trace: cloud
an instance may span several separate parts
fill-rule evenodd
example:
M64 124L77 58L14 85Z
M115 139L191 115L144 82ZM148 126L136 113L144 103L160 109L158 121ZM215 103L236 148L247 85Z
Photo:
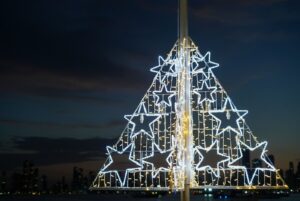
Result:
M50 183L53 182L61 181L62 176L64 176L67 182L68 182L72 181L73 177L72 169L75 167L83 168L84 172L85 175L89 174L89 171L97 172L101 166L104 162L105 158L100 158L94 161L87 161L72 163L64 163L51 165L41 166L39 165L38 167L41 175L47 175L48 179Z
M75 154L78 153L84 153L93 152L104 151L107 144L112 144L110 143L116 139L106 139L94 138L86 139L64 138L59 138L55 139L44 137L17 137L13 139L15 146L15 148L22 150L33 151L40 153L51 152L57 153L55 152L71 152Z
M3 164L1 164L1 169L5 170L11 169L15 169L21 166L24 160L32 160L36 165L40 166L44 166L67 163L76 163L86 161L92 161L101 159L105 158L106 146L108 145L112 145L118 140L114 139L92 138L86 139L64 138L56 138L56 139L44 137L16 137L12 139L14 146L14 150L4 152L0 152L0 157Z
M23 92L30 93L55 95L54 92L81 91L138 90L144 86L144 80L149 80L150 73L142 68L134 68L128 60L120 61L121 57L110 58L117 48L121 52L128 52L132 44L128 41L135 41L131 38L121 40L131 44L129 45L116 42L116 38L122 38L125 32L119 32L120 26L123 26L117 15L111 15L111 11L118 11L119 7L117 2L127 5L128 4L121 1L108 2L88 1L79 0L74 2L66 1L60 2L59 6L55 5L50 1L39 2L39 1L28 4L15 4L14 2L6 1L0 6L1 22L2 31L0 33L0 90ZM144 56L136 49L132 56L140 55L139 60L145 60Z
M172 13L177 12L178 8L178 3L171 0L159 1L153 1L141 0L136 2L138 3L137 4L143 9L147 11L156 12L164 13L168 12Z
M293 2L286 0L268 0L264 1L258 0L232 0L230 1L224 0L221 1L217 0L214 1L204 2L206 3L201 2L195 3L190 9L192 16L200 21L215 22L226 25L243 27L247 26L247 27L255 25L263 25L266 23L270 24L278 22L285 21L288 19L296 18L299 19L299 17L295 16L293 11L285 8L293 6ZM272 9L269 7L272 6ZM261 11L265 10L265 12Z
M145 78L148 79L147 74L125 67L119 67L111 63L106 63L94 72L92 72L88 75L80 75L80 73L75 73L70 69L69 73L60 72L55 70L50 70L50 68L41 68L29 66L23 66L14 62L8 62L0 61L0 91L14 91L29 92L39 94L50 94L56 90L56 93L63 92L72 92L107 91L116 89L119 90L138 90L144 87L145 83Z
M236 8L239 7L235 5L235 8L230 8L230 6L229 5L224 3L221 7L220 4L216 4L212 3L212 4L203 5L196 6L191 8L191 13L193 17L199 21L210 22L216 22L222 24L238 26L242 26L246 24L248 25L257 23L259 19L255 15L255 14L250 11L246 11L243 9Z
M243 6L256 5L254 6L260 5L264 5L268 6L279 3L284 2L290 1L288 0L263 0L265 1L257 0L235 0L233 2L237 3L235 4L245 5Z
M107 129L115 127L124 125L126 123L123 121L110 121L106 123L98 125L94 124L88 124L72 123L68 123L48 122L44 122L26 121L20 120L4 119L0 119L0 123L2 124L20 126L18 125L37 126L41 127L62 128L67 128L78 129L83 128L102 129ZM1 148L1 143L0 146Z

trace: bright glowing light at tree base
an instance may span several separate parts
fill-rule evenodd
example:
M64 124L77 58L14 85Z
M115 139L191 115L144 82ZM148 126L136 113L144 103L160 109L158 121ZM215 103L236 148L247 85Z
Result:
M157 65L149 70L155 74L153 81L149 88L134 112L130 115L124 115L128 122L116 144L107 147L107 160L101 168L90 189L158 190L182 190L186 176L190 175L190 189L214 188L223 189L271 189L288 188L267 155L267 141L260 142L250 129L245 120L247 111L238 109L233 102L214 74L214 69L220 65L212 61L210 52L202 54L189 38L187 52L180 49L180 44L176 43L166 58L159 57ZM186 100L181 97L188 97L189 109L188 114L183 108L186 104ZM188 72L184 62L188 57ZM192 144L187 144L187 136ZM188 77L188 86L184 83ZM258 157L251 159L257 153Z

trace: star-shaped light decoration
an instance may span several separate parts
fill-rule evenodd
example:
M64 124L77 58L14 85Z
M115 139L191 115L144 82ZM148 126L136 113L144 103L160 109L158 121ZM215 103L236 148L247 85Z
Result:
M163 83L163 82L168 76L175 77L177 76L177 73L175 67L175 61L172 59L167 58L166 60L162 59L164 58L160 56L158 58L158 63L160 63L156 66L151 68L150 71L155 73L158 74L160 82Z
M135 170L141 170L143 165L132 159L133 148L134 148L133 144L129 144L128 146L121 151L119 151L113 147L107 146L107 150L108 158L109 162L106 164L104 166L100 171L100 173L104 174L108 173L112 173L112 172L116 174L118 178L117 178L120 182L121 186L124 186L129 172ZM125 166L123 170L125 171L125 174L121 174L120 170L122 170L122 166Z
M217 89L217 87L209 87L206 80L202 82L202 84L201 88L196 88L193 90L193 94L194 93L198 95L198 104L202 104L202 102L206 101L213 102L215 101L213 95L213 93L215 93Z
M205 148L204 148L201 146L197 146L194 148L194 152L198 154L200 156L199 161L196 165L196 170L201 171L209 170L213 173L215 177L220 177L220 170L225 168L220 166L222 165L222 164L230 160L230 157L225 155L221 153L220 152L219 142L216 139L209 147Z
M161 150L158 146L157 144L153 143L152 151L151 155L147 156L148 157L143 158L143 162L144 162L151 165L152 169L151 171L152 175L152 178L154 178L158 175L160 171L168 171L170 166L171 166L171 159L173 151L172 149L165 151Z
M147 112L144 102L141 102L137 109L137 110L134 114L130 115L125 115L124 118L128 120L130 124L134 125L133 126L131 130L131 136L132 138L141 133L145 133L146 134L150 137L153 138L153 131L152 124L160 118L161 114L151 114Z
M193 59L193 63L195 63L195 64L192 70L192 74L194 74L203 73L207 78L209 73L212 73L212 69L219 67L219 64L211 61L211 54L212 53L208 52L203 56L200 54L191 58ZM201 66L198 64L202 64Z
M238 140L238 144L240 155L241 156L228 163L228 166L233 169L240 169L244 170L246 177L248 185L252 185L253 181L253 180L255 177L259 172L260 171L266 171L264 170L272 171L276 172L276 168L267 160L266 155L267 150L266 149L268 143L266 142L268 141L261 142L256 144L256 146L252 147L249 146L242 141L237 138L239 137L236 137L237 142ZM266 167L255 167L254 171L253 171L245 166L246 165L241 164L241 160L242 162L244 155L243 157L242 150L244 148L250 151L250 155L251 157L251 153L258 151L259 151L260 155L260 159L264 164L261 165L264 166Z
M169 106L173 105L172 104L171 99L174 95L175 97L176 92L174 91L169 91L167 88L166 84L163 84L160 90L158 91L153 91L153 93L156 99L155 104L160 105L158 104L163 104Z
M236 133L237 135L242 136L242 129L239 123L240 121L244 121L243 117L249 112L246 110L237 110L233 104L229 97L227 97L224 104L223 108L220 110L215 110L209 111L209 115L210 114L219 122L218 124L217 131L217 135L219 135L225 132L230 130Z

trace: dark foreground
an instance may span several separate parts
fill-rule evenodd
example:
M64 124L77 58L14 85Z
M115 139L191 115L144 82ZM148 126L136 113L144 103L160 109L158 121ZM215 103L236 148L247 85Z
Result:
M176 194L171 194L160 197L137 197L130 195L114 195L110 194L110 195L101 194L97 195L98 194L92 195L91 194L85 195L52 195L30 196L0 196L0 201L131 201L135 200L148 201L180 201L180 197L178 193ZM288 197L284 197L276 199L254 198L227 198L219 199L211 197L201 195L191 196L191 201L218 201L222 200L235 201L239 200L260 201L272 201L276 200L281 201L300 201L300 194L292 194Z

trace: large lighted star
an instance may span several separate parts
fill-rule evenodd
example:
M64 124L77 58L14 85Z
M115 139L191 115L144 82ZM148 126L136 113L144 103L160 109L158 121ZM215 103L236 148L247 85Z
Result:
M249 112L246 110L237 110L233 105L231 100L227 97L224 104L223 108L220 110L215 110L209 111L209 115L210 114L219 122L218 124L217 131L217 135L219 135L225 132L226 131L230 130L241 136L242 129L240 126L239 121L244 121L243 117Z
M212 69L216 68L220 65L219 64L211 61L211 53L209 52L207 52L202 58L201 55L197 56L198 57L193 57L193 61L194 61L196 65L194 66L192 70L192 74L204 73L202 74L206 75L210 72L212 72ZM199 65L200 63L204 65Z
M242 141L237 138L236 139L238 142L240 157L239 157L234 160L230 162L229 162L228 166L233 169L241 169L245 172L248 185L252 185L253 180L257 174L261 171L267 170L272 171L276 171L275 167L270 163L267 161L266 154L267 150L266 152L267 143L266 141L259 143L254 147L251 147L246 144ZM251 153L258 151L259 151L261 160L264 164L261 165L267 167L256 167L253 172L248 168L242 164L241 166L241 160L242 162L243 158L242 148L245 148L249 150L250 151L250 155L251 157Z
M217 89L217 87L209 87L207 83L207 81L203 81L202 84L201 88L195 88L193 91L194 93L198 95L198 104L200 104L205 101L213 102L215 101L213 95L213 93L215 93Z
M121 184L121 186L124 186L129 172L133 170L141 170L142 168L142 164L138 163L137 161L133 160L131 155L134 147L132 143L125 148L121 151L119 151L112 147L108 146L107 147L108 160L109 160L108 164L104 165L104 166L100 171L100 173L104 173L102 174L113 172L116 174ZM120 170L122 170L122 166L126 166L125 169L125 174L120 174Z
M131 137L133 137L143 132L145 133L152 138L153 136L153 129L151 125L160 118L161 114L149 114L146 109L145 104L144 102L141 102L137 110L134 114L130 115L125 115L124 118L128 120L130 124L134 125L133 126L131 132Z
M163 57L159 56L158 59L158 63L160 63L156 66L151 68L150 71L155 73L159 75L159 78L160 82L163 82L165 78L169 76L176 77L177 75L175 67L175 62L173 60L169 59L164 60Z
M216 140L210 147L204 148L201 146L197 146L194 148L194 152L198 154L200 156L199 161L196 165L196 170L202 171L209 170L217 177L221 176L220 175L220 169L224 169L224 167L221 167L222 164L230 160L230 157L220 153L219 142ZM211 160L213 159L214 161Z
M175 91L171 91L167 90L167 87L164 83L159 91L153 91L153 93L156 99L155 104L164 104L168 106L171 106L172 104L171 99L176 93Z
M172 150L164 151L159 148L154 142L151 155L144 158L143 157L143 162L144 162L151 165L152 167L152 176L153 178L157 176L158 175L160 171L168 171L171 164Z

